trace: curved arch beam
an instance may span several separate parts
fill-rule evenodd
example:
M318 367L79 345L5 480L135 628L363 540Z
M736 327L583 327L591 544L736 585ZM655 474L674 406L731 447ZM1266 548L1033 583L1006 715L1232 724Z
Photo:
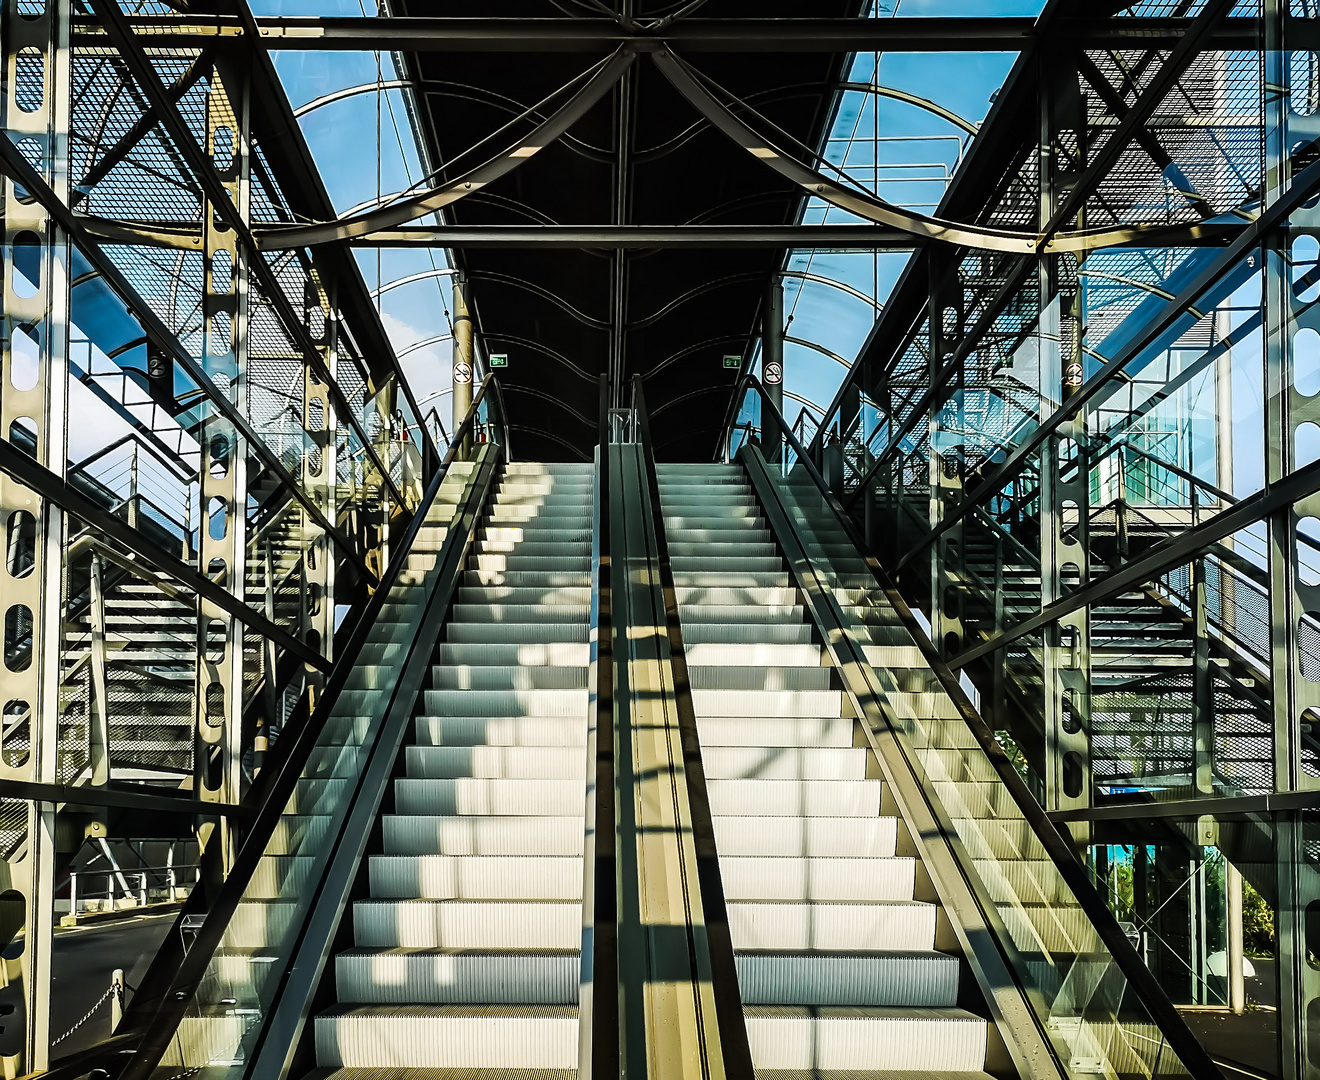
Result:
M649 380L672 364L685 357L706 348L710 348L722 344L733 343L745 346L747 339L747 335L722 335L699 342L670 355L642 376L644 382Z
M705 294L711 290L735 284L751 281L762 281L766 276L762 273L748 273L731 275L698 285L677 297L652 314L627 325L628 330L642 329L651 326L687 302Z
M563 447L571 452L577 457L584 461L588 460L586 453L579 447L552 433L538 428L523 425L509 424L510 430L547 440Z
M596 319L578 310L551 291L515 276L488 271L470 272L469 278L474 281L482 281L505 285L521 290L545 300L560 308L581 324L593 329L609 330L612 324L608 321Z
M640 151L631 156L635 162L648 162L662 158L677 150L711 125L709 120L703 118L694 122L687 128L664 142ZM746 103L775 103L798 98L818 99L820 92L819 86L811 84L792 84L751 94L742 100Z
M593 383L598 382L599 376L595 374L589 373L558 352L536 341L515 335L492 333L486 333L483 338L488 342L494 341L507 342L539 353L561 364L570 371L584 380Z
M672 407L676 406L690 400L716 392L730 392L736 384L728 383L721 383L693 390L672 399L662 404L649 413L652 418Z
M313 100L295 110L294 115L299 118L321 107L359 95L381 90L411 88L423 94L446 93L450 96L501 109L512 114L523 114L525 110L523 105L514 99L488 89L448 80L389 80L380 82L364 83L342 89ZM581 140L566 135L565 142L573 146L586 156L605 163L614 163L614 156ZM536 112L538 119L543 115Z
M791 277L828 286L839 290L861 300L871 306L877 312L883 311L883 306L880 302L856 289L834 279L804 271L795 271L785 270L780 272L781 277Z
M416 342L404 349L396 353L396 357L400 359L414 352L419 351L424 348L444 341L453 339L451 334L443 334Z
M370 295L374 299L391 290L424 280L454 275L457 271L451 268L437 268L431 270L395 279L376 289L371 291Z
M831 351L820 345L809 340L785 335L783 341L811 349L818 352L843 366L846 369L851 370L852 363L840 355Z
M855 82L844 82L838 85L840 90L863 92L908 104L928 112L973 136L979 132L979 126L928 99L894 88L875 83Z
M652 53L653 62L684 98L730 140L808 195L817 197L863 219L931 241L978 250L991 250L1030 256L1045 251L1075 251L1138 242L1143 235L1161 227L1129 226L1089 231L1034 234L962 224L915 213L878 199L864 190L848 188L772 146L710 93L686 65L666 46Z
M369 92L408 88L414 84L409 80L385 80L359 84L339 90L315 99L295 109L293 115L297 119L327 105Z
M518 144L470 170L451 182L418 194L393 205L334 221L271 231L263 234L259 245L266 250L282 250L356 238L377 230L401 225L452 204L502 177L554 142L609 92L635 60L637 54L625 45L603 62L567 102L535 127L531 133L518 140Z
M531 387L511 384L503 387L503 392L506 396L515 395L534 397L552 404L566 412L572 417L588 428L593 429L597 428L597 420L586 417L561 399Z
M783 393L785 397L792 399L802 405L815 422L819 423L823 422L825 410L820 405L801 395L792 392L785 389Z

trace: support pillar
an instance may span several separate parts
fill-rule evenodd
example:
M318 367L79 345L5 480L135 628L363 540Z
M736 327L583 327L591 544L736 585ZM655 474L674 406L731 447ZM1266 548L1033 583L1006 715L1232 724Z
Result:
M1046 749L1045 804L1048 810L1086 809L1091 803L1089 608L1082 608L1044 628L1042 638L1043 699ZM1089 580L1089 469L1087 461L1086 411L1082 409L1042 444L1039 455L1040 567L1042 609ZM1076 286L1075 266L1070 271L1057 254L1042 254L1038 261L1039 304L1040 416L1049 416L1078 385L1081 372L1081 300L1071 293ZM1042 227L1053 218L1059 199L1085 164L1080 156L1066 160L1062 131L1085 129L1074 77L1060 78L1059 72L1043 68L1040 83L1039 147L1040 219ZM1079 823L1070 827L1079 846L1086 845L1089 826Z
M305 509L301 510L302 578L302 602L300 610L300 637L328 660L333 660L335 564L336 556L333 540ZM329 522L337 521L336 415L327 382L322 381L310 363L304 365L303 425L308 441L302 464L303 486ZM332 378L337 374L338 340L337 298L332 287L315 273L309 277L306 296L307 328ZM325 678L321 670L306 665L304 671L309 713L315 708Z
M954 392L948 402L929 417L930 501L930 523L933 530L960 508L964 497L964 462L961 421L963 372L961 368L953 375ZM961 652L965 642L964 605L964 526L960 521L941 534L932 545L930 617L935 647L947 658ZM956 262L930 254L929 352L929 378L932 386L953 358L964 333L962 290Z
M226 612L199 598L196 716L195 791L202 802L238 802L241 792L243 681L243 625ZM247 478L247 451L240 433L225 418L214 414L201 425L202 468L201 473L200 570L240 600L245 601ZM244 415L248 411L246 371L249 306L247 255L232 229L217 226L217 214L209 204L203 207L205 276L203 304L203 363L207 372ZM250 151L248 117L248 74L245 65L223 56L212 67L207 96L206 152L230 199L246 219L249 213ZM211 818L198 823L198 843L203 852L213 841L221 844L221 862L226 870L234 858L226 818Z
M468 289L464 275L456 274L453 279L452 315L453 323L452 412L452 431L456 432L469 411L473 398L474 344L474 329L468 302ZM459 456L466 458L470 453L472 442L470 433L464 440Z
M59 693L66 523L62 509L7 476L0 474L0 520L6 556L0 570L0 650L0 698L4 735L0 742L0 779L56 783L56 752L60 731ZM0 434L58 476L65 475L71 255L67 238L37 201L20 200L13 181L2 180L4 225L2 322L0 332ZM69 2L52 0L37 11L14 0L4 0L4 76L0 96L4 129L62 201L69 199ZM50 1054L49 1016L57 807L52 803L28 803L24 837L6 849L0 871L0 942L7 944L22 932L21 971L26 1014L22 1037L8 1044L18 1050L0 1062L6 1074L46 1070Z
M762 382L768 398L783 416L784 313L783 308L783 287L779 275L775 274L771 278L766 290L763 306L762 335ZM763 449L767 462L777 465L783 461L782 442L783 432L779 430L779 425L772 417L762 416Z

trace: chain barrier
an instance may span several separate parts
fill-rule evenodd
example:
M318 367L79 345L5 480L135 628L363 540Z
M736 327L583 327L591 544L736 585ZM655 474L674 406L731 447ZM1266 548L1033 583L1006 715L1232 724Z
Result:
M65 1033L51 1042L52 1047L66 1040L89 1021L112 996L116 995L118 988L112 984L86 1014Z

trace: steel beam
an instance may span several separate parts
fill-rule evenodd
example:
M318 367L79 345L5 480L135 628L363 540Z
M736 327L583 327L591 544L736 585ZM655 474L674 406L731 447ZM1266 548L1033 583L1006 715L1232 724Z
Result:
M738 53L961 52L1015 51L1028 47L1037 37L1037 20L1021 17L909 17L893 19L791 18L682 19L654 33L631 33L612 20L588 18L279 17L261 17L255 21L262 40L271 48L359 51L540 53L549 52L592 53L630 44L640 51L668 44L679 52ZM1057 34L1096 49L1171 49L1181 41L1193 20L1173 17L1078 18L1060 21ZM198 47L212 40L241 38L244 29L237 18L189 16L135 16L127 20L134 34L153 47ZM1217 49L1246 50L1258 48L1259 19L1237 17L1213 35L1208 45ZM75 44L86 47L105 46L105 36L95 20L78 20ZM1296 47L1309 49L1320 43L1320 33L1297 20Z

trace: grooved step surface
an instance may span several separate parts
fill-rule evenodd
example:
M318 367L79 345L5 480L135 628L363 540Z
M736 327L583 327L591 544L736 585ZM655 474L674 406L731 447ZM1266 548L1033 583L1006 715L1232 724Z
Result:
M659 480L700 744L753 1063L761 1080L978 1076L986 1063L986 1021L958 1009L961 960L934 949L938 908L915 900L917 863L897 853L903 826L893 817L880 817L882 788L875 763L744 477L740 466L659 466ZM909 712L943 707L909 671L895 705ZM950 763L936 780L982 805L988 800ZM911 651L887 649L874 637L877 658L912 663ZM868 607L858 613L873 634L886 633L881 614ZM847 594L848 605L870 602Z
M393 807L380 821L380 850L368 856L369 896L352 904L353 947L333 959L338 1006L313 1018L318 1074L352 1080L567 1080L576 1075L585 821L593 476L591 467L509 465L480 530L434 657L429 686L421 695L395 781ZM367 708L367 693L392 686L391 654L381 652L354 706ZM294 870L271 867L271 884L287 892ZM401 620L407 612L406 593L386 615ZM325 768L333 776L338 758L330 753Z
M466 1005L400 1005L343 1007L323 1013L315 1018L315 1041L318 1065L327 1066L354 1066L572 1069L578 1060L576 1006L523 1004L515 1005Z

